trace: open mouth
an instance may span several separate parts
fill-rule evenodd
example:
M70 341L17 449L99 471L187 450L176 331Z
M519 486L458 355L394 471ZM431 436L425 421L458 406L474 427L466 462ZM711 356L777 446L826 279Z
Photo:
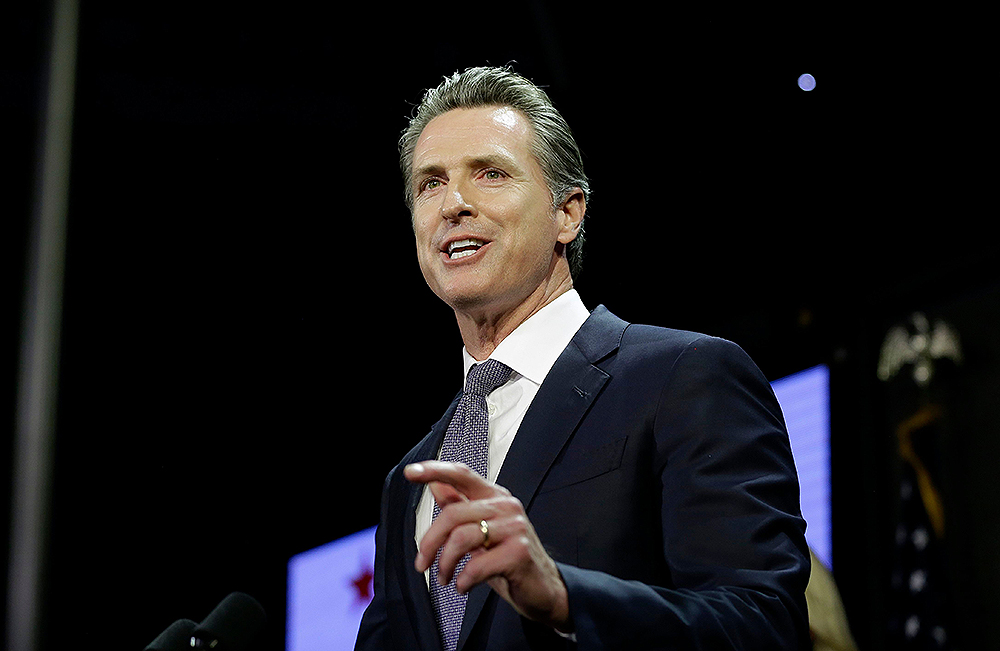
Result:
M467 238L450 242L447 247L447 252L449 259L454 260L460 259L475 254L481 248L486 245L486 241L472 238Z

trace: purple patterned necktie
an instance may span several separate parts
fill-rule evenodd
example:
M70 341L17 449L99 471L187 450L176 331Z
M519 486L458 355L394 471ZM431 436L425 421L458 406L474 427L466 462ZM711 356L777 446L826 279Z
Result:
M465 389L445 434L440 457L442 461L459 462L467 465L483 477L487 477L488 447L488 411L485 397L508 380L512 372L511 368L495 360L489 359L483 363L472 366L468 374ZM464 567L470 555L466 555L457 565L451 583L442 587L438 582L438 559L436 558L430 570L430 595L435 611L444 651L453 651L457 644L468 594L458 594L455 587L455 579ZM439 516L440 508L435 501L432 518Z

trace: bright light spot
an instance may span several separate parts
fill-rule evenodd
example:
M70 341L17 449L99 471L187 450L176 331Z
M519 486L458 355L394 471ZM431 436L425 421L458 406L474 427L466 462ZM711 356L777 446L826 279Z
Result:
M914 639L920 630L920 619L915 615L911 615L904 624L904 632L907 639Z
M810 91L814 89L816 85L815 78L810 74L806 73L801 75L798 79L798 85L802 90L806 91Z
M509 129L514 129L517 125L518 116L515 110L504 106L493 113L492 118L497 122Z

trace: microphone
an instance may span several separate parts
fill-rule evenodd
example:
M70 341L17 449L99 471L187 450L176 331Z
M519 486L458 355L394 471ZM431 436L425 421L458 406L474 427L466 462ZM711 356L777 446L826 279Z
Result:
M187 619L181 619L176 621L167 628L144 649L144 651L179 651L182 649L190 648L190 638L197 625L195 622Z
M202 649L210 649L214 651L243 651L249 648L266 623L266 615L261 605L249 595L234 591L224 599L190 634L189 648Z

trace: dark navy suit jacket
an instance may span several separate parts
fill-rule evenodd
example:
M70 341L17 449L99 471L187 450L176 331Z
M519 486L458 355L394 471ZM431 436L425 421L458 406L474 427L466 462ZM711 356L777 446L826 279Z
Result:
M567 641L548 628L522 618L484 583L470 592L458 650L497 651L519 649L800 649L810 648L804 592L810 568L799 504L798 485L783 419L769 383L741 348L727 341L694 333L625 323L601 306L594 311L552 367L523 420L496 482L520 499L542 543L555 560L567 586L576 642ZM405 464L435 458L456 403L386 478L376 539L375 595L363 618L356 648L367 651L410 650L439 651L440 645L424 575L415 571L415 510L423 487L409 483L401 473Z

